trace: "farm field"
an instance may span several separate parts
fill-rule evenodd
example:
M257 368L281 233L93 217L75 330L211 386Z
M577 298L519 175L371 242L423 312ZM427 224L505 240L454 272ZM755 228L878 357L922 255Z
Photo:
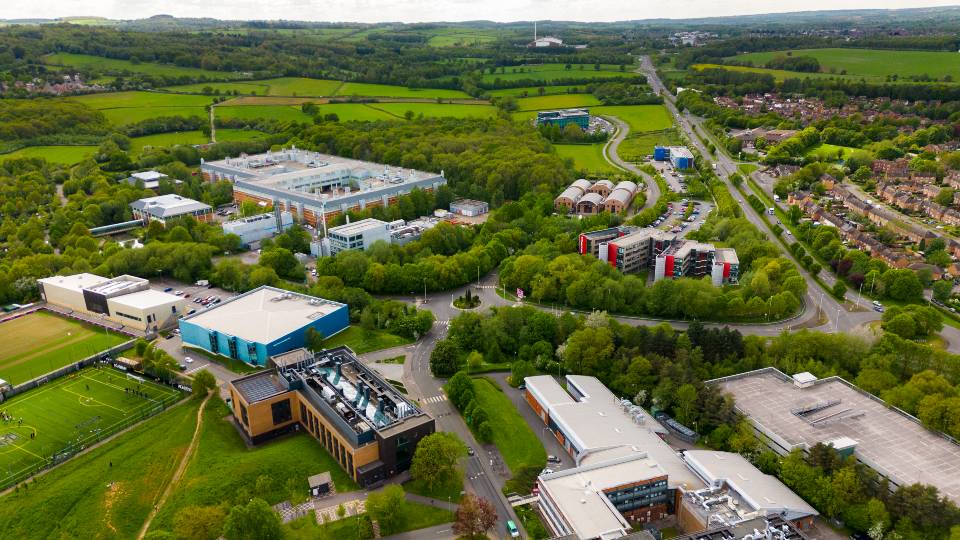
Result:
M5 486L20 473L50 459L58 461L68 458L78 451L100 439L100 433L106 436L153 414L174 403L179 397L179 391L147 380L133 380L124 373L109 367L99 368L87 368L73 375L57 379L5 401L2 409L17 420L0 421L0 477L0 486ZM144 395L136 395L126 390L141 392Z
M898 75L901 79L911 76L928 75L941 80L948 75L955 81L960 81L960 64L957 60L958 54L954 52L936 51L922 51L839 48L826 48L824 49L799 49L790 51L793 56L808 56L816 58L820 63L822 71L828 72L832 67L838 73L844 70L850 75L883 78L889 75ZM737 56L737 60L748 60L759 66L778 56L785 56L787 51L770 51L772 52L752 53Z
M823 143L807 151L806 157L814 157L821 161L832 162L842 159L848 156L851 152L859 150L858 148L835 145Z
M845 75L826 73L813 73L771 69L759 67L739 66L715 64L695 64L690 67L697 70L710 69L722 69L730 71L744 72L766 74L772 75L775 81L779 82L788 79L802 79L806 78L858 80L865 78L873 82L877 82L877 79L872 77L863 77L855 75Z
M80 69L87 69L105 72L124 71L149 75L172 77L184 76L193 77L205 77L213 79L234 79L241 78L240 73L219 72L190 67L186 67L146 62L134 63L129 61L89 55L64 53L55 53L45 57L45 63L53 65L71 66Z
M215 111L216 117L224 119L232 119L237 118L251 120L261 118L274 119L282 121L296 121L300 122L309 121L310 117L302 112L299 106L281 105L241 105L237 106L216 106ZM346 120L342 116L341 120Z
M600 173L615 173L619 171L607 162L603 155L604 142L595 144L557 144L553 145L558 155L564 158L571 158L574 162L574 166L578 171L582 171Z
M348 82L342 85L336 92L337 96L389 97L406 98L426 98L431 99L435 98L452 99L468 99L472 97L462 91L458 90L423 88L408 88L399 86Z
M204 411L203 425L196 453L186 470L179 486L172 494L153 522L151 530L171 530L177 514L188 506L216 506L225 502L229 504L244 503L253 495L273 504L290 499L292 494L306 493L308 476L329 470L338 494L359 489L333 458L327 453L319 442L305 432L248 448L228 417L232 413L220 398L212 398ZM269 478L267 482L257 481L262 476Z
M38 146L22 148L12 152L4 154L0 154L0 161L8 159L25 158L42 158L55 163L60 163L69 165L80 162L88 156L92 155L97 150L97 146L78 145L74 146Z
M10 537L27 540L67 537L72 538L124 539L135 538L146 517L186 449L192 436L196 423L198 400L190 400L155 417L117 438L50 471L27 489L22 489L0 498L0 528Z
M0 353L0 378L14 384L19 384L115 346L128 340L126 336L90 326L45 312L35 312L0 324L0 342L5 343Z
M517 100L519 111L535 111L581 107L587 107L598 106L602 104L597 98L590 94L560 94L556 95L551 95L521 98Z
M501 37L502 33L492 29L488 30L463 28L438 28L427 32L428 35L432 34L427 42L429 46L438 47L467 46L475 46L495 42Z
M498 79L502 81L516 81L528 79L537 80L548 82L561 79L576 78L626 78L638 76L630 70L632 66L627 66L625 71L620 71L619 65L602 64L599 71L594 69L594 64L573 64L569 70L565 68L565 64L542 64L504 67L503 72L499 69L494 73L483 73L482 83L492 83Z
M212 102L213 97L193 95L182 95L133 91L125 92L94 94L69 98L87 105L102 112L113 125L125 125L148 119L166 116L182 116L187 117L194 116L205 117L207 114L204 107Z
M578 91L582 91L586 88L583 86L561 85L551 86L536 87L538 86L491 90L486 93L492 97L497 97L509 95L520 97L538 97L540 88L544 89L544 95L569 94L571 90Z
M220 82L200 83L165 87L161 89L166 91L193 94L202 94L206 88L210 88L214 92L221 94L231 94L235 92L240 95L249 95L253 93L257 95L267 95L270 88L268 81L264 80L257 81L231 82Z
M193 131L170 133L164 133L131 138L131 151L135 156L148 146L163 146L186 145L204 144L209 142L209 138L198 130ZM260 131L237 129L221 129L216 130L217 141L235 141L255 139L266 135Z
M446 116L462 118L467 117L492 117L496 115L495 107L488 105L446 104L422 103L372 103L365 106L384 112L402 119L407 111L411 111L416 115L422 114L427 117L439 117Z

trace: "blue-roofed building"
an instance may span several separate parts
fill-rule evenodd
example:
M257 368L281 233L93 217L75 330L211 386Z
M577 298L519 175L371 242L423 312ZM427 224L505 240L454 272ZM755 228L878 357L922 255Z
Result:
M347 328L349 324L348 305L267 286L262 286L180 320L179 326L184 344L242 361L252 365L265 366L269 357L305 346L307 329L314 328L325 337L329 337Z
M692 153L687 147L681 146L673 146L669 147L661 146L655 146L654 151L654 160L659 161L670 161L674 168L680 170L690 169L694 167L694 157Z

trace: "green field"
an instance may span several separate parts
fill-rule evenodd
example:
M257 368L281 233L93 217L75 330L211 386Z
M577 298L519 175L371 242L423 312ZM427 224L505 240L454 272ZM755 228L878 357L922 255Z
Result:
M399 118L404 118L406 111L411 111L416 115L422 114L427 117L439 117L446 116L462 118L467 117L492 117L496 115L496 108L490 105L445 104L425 103L372 103L366 105L370 108L378 110Z
M618 65L601 64L601 70L595 70L593 64L573 64L569 70L565 68L565 64L554 63L556 64L542 64L504 67L502 71L498 69L493 73L484 72L482 82L487 83L493 83L498 79L502 81L515 81L529 79L547 82L563 79L575 78L579 79L598 78L617 78L634 77L638 74L631 72L631 66L627 66L625 71L620 71Z
M445 28L432 29L427 33L432 36L427 40L428 45L435 47L470 46L476 46L494 42L501 38L502 33L494 29Z
M241 106L216 106L215 113L218 118L225 119L232 119L237 118L247 120L251 120L260 118L273 119L284 121L294 121L303 122L310 121L311 117L303 113L299 106L285 105L245 105ZM342 121L347 119L341 117Z
M609 164L603 155L604 142L595 144L555 144L554 147L556 151L561 157L573 159L575 168L579 171L597 173L616 173L621 171Z
M200 131L189 131L185 132L164 133L131 138L131 152L137 156L145 147L151 146L155 147L203 144L210 142L208 138ZM266 136L261 132L252 130L234 129L217 129L216 133L218 142L249 140Z
M25 158L42 158L51 162L71 165L79 162L91 155L97 150L97 146L87 146L80 145L76 146L43 146L27 147L5 154L0 154L0 161L8 159Z
M545 95L568 94L572 90L583 92L585 90L585 86L557 85L559 86L526 87L491 90L486 93L492 97L498 97L510 95L518 97L536 97L540 95L539 91L542 87Z
M607 116L614 116L626 122L630 127L631 133L660 131L673 127L673 119L664 105L650 105L603 106L592 108L590 112L594 115Z
M45 63L53 65L67 66L84 70L94 70L102 72L126 72L157 76L176 77L184 76L191 77L204 77L212 79L231 79L242 78L239 73L218 72L198 68L186 67L145 62L136 63L126 60L121 60L89 55L64 53L50 54L44 58Z
M820 161L833 162L839 159L843 159L848 156L851 152L859 150L858 148L835 145L823 143L807 151L805 156L815 158Z
M387 97L408 98L426 98L431 99L435 98L452 99L470 99L469 95L462 91L457 90L422 88L417 89L388 85L346 82L336 92L337 96Z
M658 145L665 146L678 145L682 143L674 129L661 130L663 131L637 133L631 132L618 148L618 153L623 160L635 162L641 161L644 157L653 153L654 147Z
M485 410L493 429L493 440L510 470L515 475L526 469L535 468L539 470L546 464L546 453L540 441L506 395L489 379L481 377L474 379L474 391L478 406Z
M177 390L147 381L142 382L129 378L122 372L107 367L102 369L88 368L75 374L57 379L14 397L3 403L2 410L14 417L17 421L0 421L0 486L6 486L18 473L26 471L48 460L60 461L106 436L151 415L176 401L179 395ZM146 396L127 394L126 389L142 391Z
M811 73L772 69L768 69L760 67L739 66L715 64L695 64L690 67L697 70L708 69L722 69L730 71L744 72L766 74L772 75L775 81L780 82L787 79L799 79L808 78L827 79L831 78L836 79L859 80L864 77L849 75L844 75L825 73Z
M800 49L791 51L793 56L808 56L816 58L820 62L822 72L828 72L832 69L839 73L845 70L848 75L880 78L884 78L888 75L898 75L901 79L911 76L928 75L940 80L949 75L953 81L960 81L960 62L957 53L940 51L919 51L840 48L826 48L824 49ZM734 58L744 61L748 60L759 67L777 56L785 56L788 51L774 51L743 54Z
M581 107L587 107L598 106L602 104L597 98L590 94L558 94L523 98L517 99L518 110L523 111L535 111Z
M244 503L253 495L273 504L290 499L295 489L297 494L306 493L308 476L329 470L338 493L356 490L357 486L338 464L324 449L321 444L307 433L281 438L249 449L228 416L232 414L226 404L215 398L208 404L204 414L204 422L196 454L185 472L180 485L157 515L150 530L170 530L178 513L184 508L192 506L215 506L226 502L230 504ZM257 480L263 475L270 480L256 489Z
M342 346L349 346L356 354L362 354L378 350L405 345L413 341L406 338L378 330L366 331L358 326L350 326L345 330L323 341L324 348L334 348Z
M0 355L0 377L14 384L22 383L108 349L129 340L127 336L77 322L45 312L35 312L0 324L0 342L5 343Z
M270 88L269 80L258 80L260 81L228 82L216 82L181 85L166 87L162 89L173 92L179 92L191 94L202 94L208 87L211 92L216 92L220 94L231 94L235 92L241 95L268 95Z
M148 119L167 116L197 116L204 118L208 115L203 107L212 103L213 97L194 95L181 95L150 92L131 91L125 92L94 94L69 98L87 105L102 112L110 122L116 125L126 125Z
M310 514L284 526L285 540L301 540L336 539L351 540L361 538L361 533L358 527L358 519L350 516L322 525L317 525L314 515ZM416 530L453 521L454 516L453 512L427 505L404 501L403 506L400 510L400 525L392 530L382 530L381 535L391 535L403 532Z
M129 432L48 472L30 485L29 489L21 489L0 498L0 528L6 537L28 540L57 538L124 539L134 538L187 448L195 427L198 400L189 400L136 427Z

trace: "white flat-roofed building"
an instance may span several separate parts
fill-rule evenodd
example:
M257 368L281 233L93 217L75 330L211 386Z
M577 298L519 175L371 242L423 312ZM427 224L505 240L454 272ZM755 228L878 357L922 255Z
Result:
M813 518L819 514L814 508L775 477L764 473L739 454L709 450L685 450L683 459L707 484L713 492L708 495L702 493L694 507L703 507L703 500L716 499L726 496L726 500L718 500L716 504L723 504L733 500L736 504L728 505L732 511L723 520L732 522L746 520L758 517L778 516L802 529L808 529L812 524Z
M186 302L182 297L152 289L148 281L134 276L124 275L112 279L86 273L67 276L55 276L38 280L41 297L48 303L83 313L103 316L109 320L146 332L155 331L173 326L185 310Z
M415 189L433 191L446 183L443 172L435 173L385 165L293 148L251 156L243 155L233 158L201 163L201 173L206 180L215 181L225 180L233 183L235 200L268 204L291 212L296 220L319 226L329 218L347 211L394 204L397 198Z
M191 217L199 221L212 221L212 207L206 204L174 194L170 194L141 199L130 204L134 219L142 220L145 224L152 220L165 224L170 220L183 217Z
M127 183L131 185L135 185L140 181L145 189L156 189L160 186L160 181L169 177L167 175L153 170L133 173L126 180ZM182 181L175 179L170 181L175 184L182 184Z
M291 212L277 211L270 213L261 214L223 223L222 228L225 234L234 234L240 237L242 245L247 246L253 243L280 233L292 226L293 218Z
M334 256L342 251L351 250L366 250L374 243L380 240L390 243L391 239L390 225L378 219L368 218L356 222L330 228L327 233L330 244L331 255Z
M471 217L479 216L489 212L489 205L487 202L469 199L460 199L453 201L450 205L450 212L461 215Z
M267 286L262 286L181 320L179 325L184 343L255 365L265 365L268 357L306 346L306 330L313 328L328 338L349 326L348 308L345 304Z

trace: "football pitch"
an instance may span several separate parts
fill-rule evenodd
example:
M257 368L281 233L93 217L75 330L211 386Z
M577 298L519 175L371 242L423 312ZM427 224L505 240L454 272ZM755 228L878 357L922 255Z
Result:
M181 395L178 390L160 385L148 380L132 377L111 367L91 367L42 385L0 404L0 488L22 479L43 463L63 461L93 443L137 422L163 410L177 401Z
M0 341L5 345L0 351L0 378L16 385L103 351L128 340L127 336L78 322L42 311L38 311L0 324Z

